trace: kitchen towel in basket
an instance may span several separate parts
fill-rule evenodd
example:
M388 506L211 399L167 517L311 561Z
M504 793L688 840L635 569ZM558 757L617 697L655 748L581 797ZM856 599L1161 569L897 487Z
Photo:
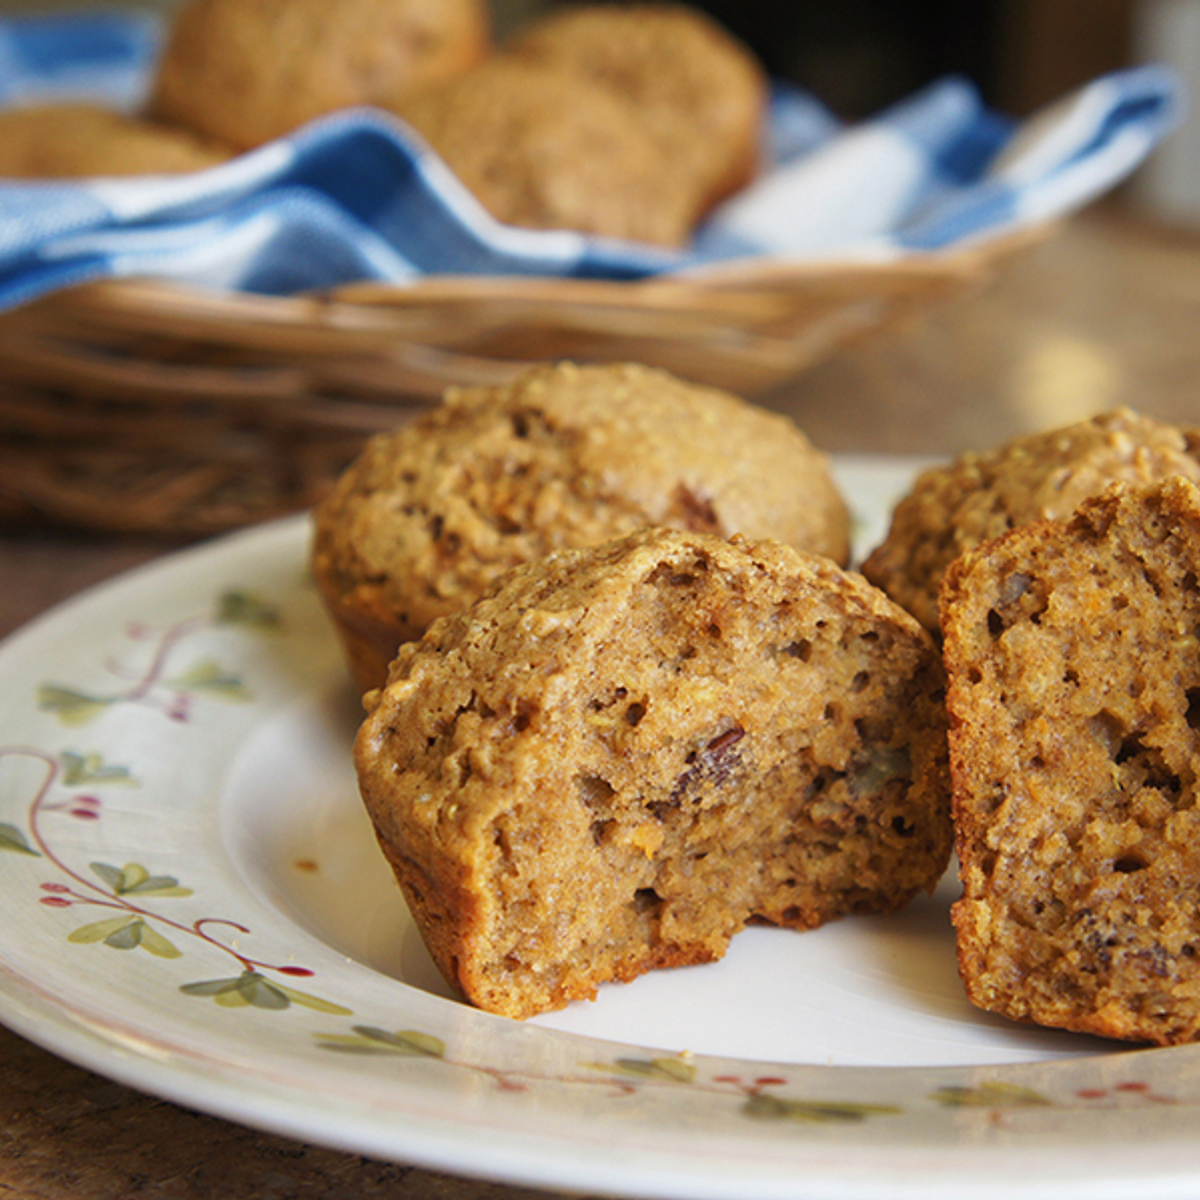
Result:
M676 253L570 233L522 230L497 224L407 128L381 112L354 110L333 115L227 163L185 176L0 183L0 309L59 288L106 277L152 276L223 289L282 295L366 278L401 283L427 275L473 273L632 279L754 254L806 261L887 261L999 237L1076 210L1126 178L1173 125L1182 101L1177 80L1163 68L1148 66L1101 77L1027 122L1014 123L985 108L970 82L954 78L940 81L867 122L844 127L810 97L782 87L773 99L769 172L711 215L687 252ZM156 27L143 16L93 13L0 21L0 103L17 104L56 98L103 98L122 108L136 107L159 45Z

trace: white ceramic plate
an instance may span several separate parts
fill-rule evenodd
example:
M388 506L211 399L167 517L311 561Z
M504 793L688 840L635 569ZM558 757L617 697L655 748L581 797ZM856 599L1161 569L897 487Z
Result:
M605 988L597 1001L522 1025L469 1009L448 997L408 919L358 804L347 754L358 711L306 572L307 524L290 519L173 556L77 599L25 629L0 649L0 1014L13 1029L70 1059L145 1090L221 1116L339 1148L500 1181L645 1197L841 1200L995 1197L1176 1197L1200 1192L1200 1047L1141 1052L988 1019L967 1006L957 981L947 909L954 883L894 918L851 918L806 935L758 928L739 935L725 961ZM873 545L913 465L889 460L841 460L838 473L859 514L859 545Z

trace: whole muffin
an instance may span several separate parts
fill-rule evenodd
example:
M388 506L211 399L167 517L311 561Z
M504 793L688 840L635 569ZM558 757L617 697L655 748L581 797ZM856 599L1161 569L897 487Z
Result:
M961 974L974 1004L1010 1018L1110 1037L1167 1044L1200 1038L1200 616L1200 489L1177 477L1150 485L1119 484L1084 503L1070 520L1032 523L968 552L953 564L941 589L954 814L963 893L953 909Z
M579 366L566 363L532 368L504 387L451 389L441 404L396 431L374 437L317 510L313 572L363 691L379 686L399 643L419 637L434 619L474 601L501 572L553 550L594 544L648 525L772 538L846 562L849 518L825 457L788 421L721 391L684 382L662 371L634 365Z
M1180 429L1122 408L1065 428L1020 438L988 452L964 454L950 464L923 472L894 510L889 534L863 563L863 574L909 611L932 633L938 630L938 590L946 569L963 552L1014 527L1041 519L1068 517L1084 499L1102 492L1113 481L1148 482L1178 474L1200 482L1200 431Z
M124 114L96 105L81 103L64 103L10 109L0 112L0 178L48 179L185 173L217 165L233 156L233 149L176 126Z
M483 58L490 46L489 16L484 0L254 0L190 0L175 17L156 73L150 105L153 114L246 149L268 142L325 113L350 106L371 105L469 69Z
M356 739L355 763L365 805L430 953L452 987L481 1008L519 1018L595 995L599 985L665 967L716 960L751 918L805 930L844 914L893 910L940 878L951 852L942 675L934 643L915 621L853 572L781 544L654 528L594 547L562 551L515 568L472 607L436 622L421 641L403 646Z
M559 67L496 57L477 69L414 94L389 100L389 106L427 141L455 175L493 217L504 223L534 229L562 229L677 248L685 243L699 214L700 197L691 182L670 166L640 123L636 109L626 100Z
M560 8L529 24L505 45L505 52L528 60L560 66L634 104L639 125L651 137L670 170L689 180L697 193L699 214L747 183L758 169L768 96L767 77L754 55L711 17L683 4L602 4Z

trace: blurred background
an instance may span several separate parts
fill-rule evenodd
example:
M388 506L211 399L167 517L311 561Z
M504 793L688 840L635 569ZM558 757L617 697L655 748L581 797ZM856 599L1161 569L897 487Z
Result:
M773 74L808 87L840 115L849 118L871 113L938 76L953 72L966 74L978 84L990 104L1019 116L1087 79L1128 62L1133 53L1138 0L845 0L833 5L821 0L702 0L697 6L706 9L753 47ZM503 32L556 0L492 0L498 28ZM99 0L0 0L0 11L13 13L100 6ZM170 11L179 0L130 0L126 6Z
M1194 380L1200 372L1200 349L1194 332L1200 319L1200 119L1188 117L1133 180L1006 267L991 285L865 340L759 401L794 416L818 443L833 451L950 454L1027 431L1070 422L1122 403L1175 422L1200 423ZM950 73L973 79L991 108L1022 118L1100 74L1139 62L1166 60L1178 68L1193 95L1200 95L1200 0L839 0L695 0L754 48L774 76L808 88L844 120L864 117ZM114 5L171 13L181 0L0 0L0 16ZM498 36L561 0L491 0Z

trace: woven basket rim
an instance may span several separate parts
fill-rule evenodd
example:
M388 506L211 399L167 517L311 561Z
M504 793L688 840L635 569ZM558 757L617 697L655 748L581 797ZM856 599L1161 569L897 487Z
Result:
M235 291L152 277L113 278L87 282L31 302L86 314L184 316L191 321L252 321L282 325L313 325L350 331L390 328L397 318L386 314L458 304L500 303L509 305L564 304L613 309L708 311L753 316L755 299L764 295L845 290L894 290L970 282L986 277L999 262L1044 239L1058 223L1047 223L963 247L918 253L902 257L805 259L799 260L766 256L732 260L635 280L620 280L514 275L438 274L403 283L353 282L328 289L285 296Z
M407 418L404 410L436 400L449 386L503 383L534 362L556 359L641 362L751 398L791 379L846 345L992 278L1001 262L1047 234L1045 228L963 249L887 261L798 262L749 260L638 281L442 275L403 285L356 283L319 293L283 297L222 291L154 278L108 279L68 288L0 316L0 523L45 518L93 528L192 535L215 532L313 504L370 434Z

